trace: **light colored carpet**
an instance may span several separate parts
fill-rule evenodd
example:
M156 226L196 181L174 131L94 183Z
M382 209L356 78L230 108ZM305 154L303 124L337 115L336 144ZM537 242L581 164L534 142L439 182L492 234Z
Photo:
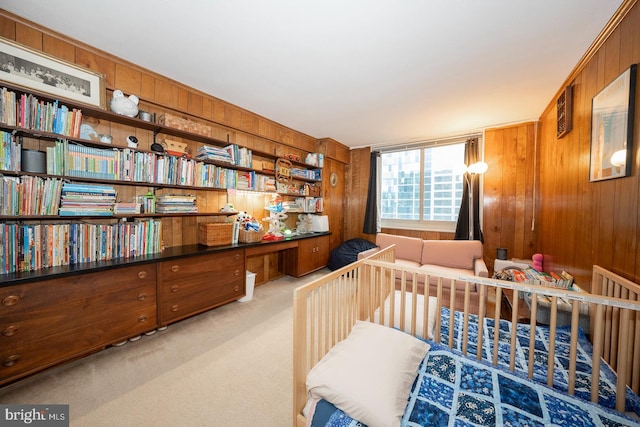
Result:
M285 277L255 288L253 300L245 303L234 302L170 326L165 330L118 347L112 347L79 360L56 367L0 389L0 403L70 404L70 426L292 426L292 292L294 288L327 272L322 270L301 280Z

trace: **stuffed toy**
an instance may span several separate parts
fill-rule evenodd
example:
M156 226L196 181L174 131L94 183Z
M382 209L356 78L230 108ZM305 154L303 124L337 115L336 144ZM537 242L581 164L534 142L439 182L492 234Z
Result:
M136 95L130 95L129 97L125 97L125 96L121 90L116 90L113 92L113 96L110 102L110 107L111 111L117 114L124 115L130 117L135 117L138 113L138 106L139 100Z

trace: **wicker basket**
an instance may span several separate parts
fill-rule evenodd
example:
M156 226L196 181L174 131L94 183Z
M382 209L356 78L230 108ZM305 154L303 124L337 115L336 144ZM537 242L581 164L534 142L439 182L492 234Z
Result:
M242 243L249 243L260 242L265 234L264 230L261 229L259 232L244 230L239 230L238 241Z
M200 223L199 228L198 243L206 246L227 245L232 244L233 223L222 223L210 222L208 223Z

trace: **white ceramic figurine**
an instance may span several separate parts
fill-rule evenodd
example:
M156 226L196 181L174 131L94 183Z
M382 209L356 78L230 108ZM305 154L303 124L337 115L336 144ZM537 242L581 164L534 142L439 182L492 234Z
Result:
M116 90L113 92L113 96L110 102L110 107L111 111L117 114L123 115L131 117L135 117L138 113L138 106L139 100L136 95L130 95L129 97L125 97L125 96L121 90Z

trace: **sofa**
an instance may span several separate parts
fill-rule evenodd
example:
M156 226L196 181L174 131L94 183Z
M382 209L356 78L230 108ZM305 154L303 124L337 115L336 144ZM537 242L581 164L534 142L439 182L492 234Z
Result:
M452 274L458 276L471 276L488 277L488 270L483 258L483 246L481 242L476 240L424 240L419 238L383 233L377 233L375 243L377 247L358 253L358 259L366 257L382 249L395 244L395 255L397 264L423 269L433 274ZM464 302L464 286L456 284L456 308L460 310ZM430 286L430 293L436 293L436 283L432 282ZM418 282L418 292L423 292L424 283ZM449 291L448 286L443 286L443 291L448 299ZM476 295L472 295L471 303L475 305ZM477 289L473 286L471 294L477 294Z

